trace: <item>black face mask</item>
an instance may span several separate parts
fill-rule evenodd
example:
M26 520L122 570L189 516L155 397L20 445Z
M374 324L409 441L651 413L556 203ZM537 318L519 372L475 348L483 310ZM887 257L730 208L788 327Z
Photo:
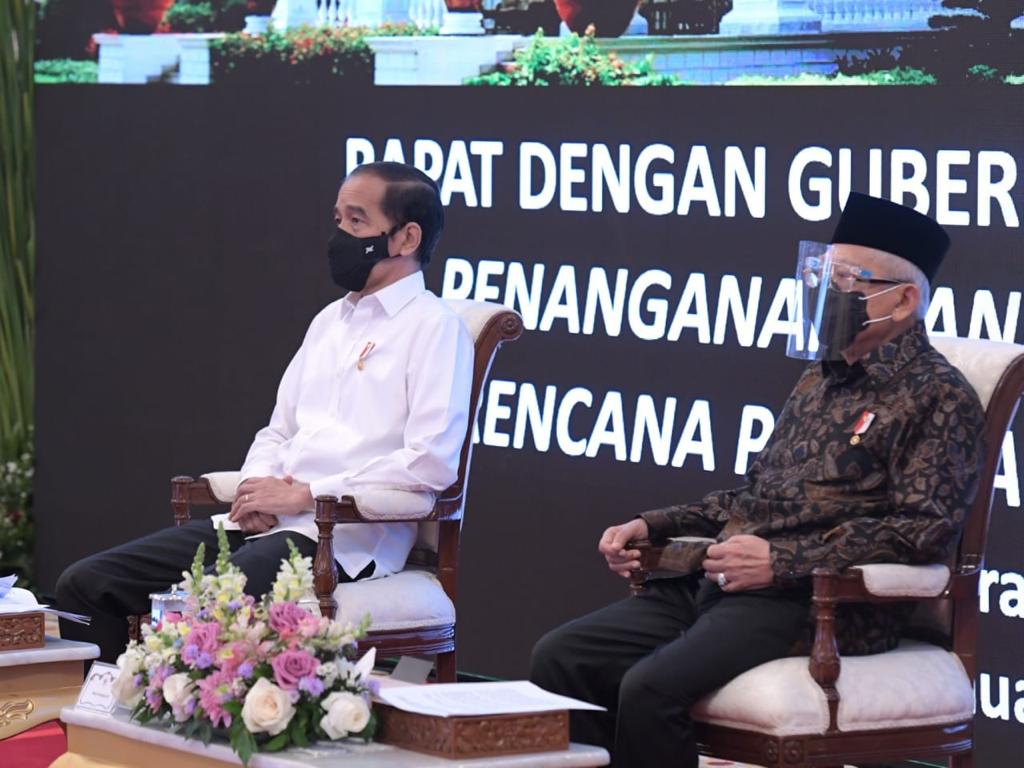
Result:
M338 228L328 242L328 257L331 274L335 283L344 289L357 292L363 290L373 268L376 264L389 256L388 247L389 233L381 233L380 235L360 238Z
M829 287L818 335L818 339L823 351L823 359L832 360L842 360L841 351L849 347L853 340L863 329L869 320L867 309L866 295L860 292L843 292Z

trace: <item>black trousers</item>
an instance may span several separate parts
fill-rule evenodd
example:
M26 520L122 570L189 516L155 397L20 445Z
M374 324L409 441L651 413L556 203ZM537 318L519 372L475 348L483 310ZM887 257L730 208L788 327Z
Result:
M100 661L114 662L126 646L128 638L127 616L149 613L151 593L165 591L173 584L181 581L183 571L188 570L200 543L205 543L205 565L211 568L217 556L216 532L209 519L191 521L182 527L168 528L80 560L66 569L58 580L56 594L58 608L92 616L91 627L61 620L61 635L66 638L96 643L101 649ZM282 560L288 557L287 541L289 537L304 556L314 556L316 542L296 532L283 532L248 541L241 531L227 531L232 554L231 560L247 575L246 592L258 598L270 590ZM371 575L375 566L372 562L358 577ZM343 570L339 569L339 581L349 580Z
M617 768L697 768L698 754L689 709L698 699L756 665L788 655L807 623L810 601L807 592L784 592L771 589L728 594L707 580L691 577L653 581L641 596L628 598L564 625L545 635L533 649L530 680L547 690L606 706L608 713L573 712L570 721L572 740L607 747Z

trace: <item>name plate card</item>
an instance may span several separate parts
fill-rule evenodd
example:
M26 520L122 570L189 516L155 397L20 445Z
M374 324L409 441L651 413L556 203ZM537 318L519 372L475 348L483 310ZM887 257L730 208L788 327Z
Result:
M93 663L83 684L75 705L77 709L82 709L102 714L112 714L117 706L113 691L113 685L119 674L118 668L114 665L97 661Z

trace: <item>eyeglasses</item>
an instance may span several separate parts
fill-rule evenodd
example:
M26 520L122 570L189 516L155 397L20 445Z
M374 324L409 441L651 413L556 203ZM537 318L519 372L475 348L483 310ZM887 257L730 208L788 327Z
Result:
M818 288L827 277L831 286L836 290L846 293L853 291L858 283L875 284L901 284L906 281L885 278L873 277L871 271L855 265L839 262L834 262L814 257L810 257L805 259L801 278L804 284L811 289Z

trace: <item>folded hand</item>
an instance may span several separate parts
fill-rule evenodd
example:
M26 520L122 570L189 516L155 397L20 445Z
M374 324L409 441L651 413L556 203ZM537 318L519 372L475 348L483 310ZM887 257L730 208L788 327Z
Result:
M314 503L308 484L296 483L290 475L283 479L268 477L247 478L238 487L229 515L229 519L240 524L243 519L257 513L272 517L295 515L313 508Z

